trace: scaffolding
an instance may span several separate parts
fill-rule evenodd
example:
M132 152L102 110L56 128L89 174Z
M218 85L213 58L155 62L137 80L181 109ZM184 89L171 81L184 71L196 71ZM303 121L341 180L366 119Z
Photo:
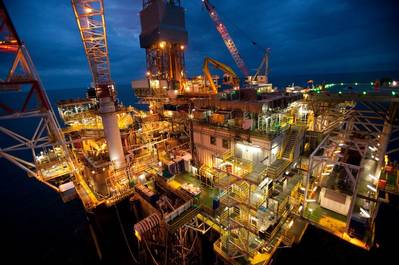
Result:
M311 222L328 231L358 246L368 249L373 245L374 224L380 201L378 197L378 182L381 172L381 168L388 146L387 138L395 126L395 116L397 112L397 103L386 97L380 100L386 99L386 103L382 104L363 98L357 97L358 107L352 108L348 114L343 115L343 119L325 137L318 147L311 153L308 174L306 180L305 203L303 216Z

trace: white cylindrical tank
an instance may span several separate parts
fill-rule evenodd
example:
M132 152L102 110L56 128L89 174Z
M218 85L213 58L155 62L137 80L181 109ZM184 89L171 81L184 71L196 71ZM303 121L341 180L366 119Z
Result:
M116 108L112 98L108 97L99 99L100 103L99 113L102 119L103 126L109 154L110 159L114 164L117 169L122 168L125 164L125 160L119 127L118 128L118 123L117 116L115 112Z

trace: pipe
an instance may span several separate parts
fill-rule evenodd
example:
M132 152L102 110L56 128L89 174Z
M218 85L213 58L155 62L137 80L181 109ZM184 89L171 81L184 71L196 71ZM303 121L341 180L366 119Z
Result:
M115 105L111 97L99 98L99 115L101 116L104 130L105 138L107 143L110 161L114 163L116 169L120 169L126 165L124 153L122 144L120 131L118 125L117 116L115 112L116 110Z

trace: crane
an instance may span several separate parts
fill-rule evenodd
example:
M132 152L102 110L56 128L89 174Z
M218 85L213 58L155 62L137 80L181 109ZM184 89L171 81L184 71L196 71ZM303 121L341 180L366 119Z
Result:
M238 86L239 82L239 80L235 72L228 66L214 59L207 57L204 60L203 67L203 71L205 79L209 82L213 94L217 94L217 88L213 80L208 67L209 63L211 63L214 67L223 71L228 77L227 83L231 84L233 87Z
M202 1L210 16L215 25L217 30L221 36L226 46L234 60L237 66L240 70L244 76L248 76L249 72L234 42L227 29L220 18L214 6L207 0L202 0Z
M111 78L108 52L103 0L72 0L72 4L77 23L81 36L85 51L91 71L97 99L99 103L99 114L101 117L104 129L104 133L107 144L110 159L115 165L116 169L125 167L125 159L116 112L115 99L116 94L113 82Z
M264 50L266 51L265 52L261 62L257 69L257 70L254 76L251 77L251 80L254 81L258 81L258 77L264 76L262 74L262 72L264 73L265 83L268 83L268 76L270 71L269 66L269 61L270 49L268 48ZM261 70L264 69L263 71Z
M0 147L0 158L4 158L51 188L59 193L63 184L70 182L75 178L75 166L74 161L70 155L65 139L44 87L26 46L20 39L2 0L0 0L0 58L2 68L8 68L7 71L2 71L0 75L0 91L2 95L0 99L0 136L3 140ZM52 158L42 159L44 151L56 154ZM63 176L47 174L49 168L57 171ZM14 101L7 97L7 93L12 94L17 93ZM30 152L33 159L29 159ZM31 121L25 124L26 119Z

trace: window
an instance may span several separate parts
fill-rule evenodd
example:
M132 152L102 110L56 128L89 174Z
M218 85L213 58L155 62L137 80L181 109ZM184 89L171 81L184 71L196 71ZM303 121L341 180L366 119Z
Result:
M216 145L216 138L214 136L210 136L210 144L215 145Z
M222 144L223 148L228 149L230 148L230 143L228 139L223 139Z

